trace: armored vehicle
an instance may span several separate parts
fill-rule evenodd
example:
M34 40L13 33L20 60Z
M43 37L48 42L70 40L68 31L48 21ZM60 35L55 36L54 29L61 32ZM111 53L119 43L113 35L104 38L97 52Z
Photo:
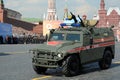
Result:
M71 24L62 23L61 25L68 26L73 26L75 27L64 28L62 27L58 29L54 29L50 30L50 32L48 36L47 42L32 50L33 56L32 60L33 66L33 68L38 74L45 73L48 68L54 68L61 67L62 69L62 73L66 76L73 76L77 75L81 72L82 66L83 65L94 62L98 62L100 69L108 69L111 65L112 59L114 59L115 53L115 43L114 34L112 28L97 28L93 26L95 26L97 22L93 21L89 21L89 25L88 27L84 26L84 24L80 18L81 22L80 24L76 23L77 21L75 20L76 22ZM74 19L76 18L74 17L73 17ZM71 14L74 16L72 13Z
M79 74L79 73L81 70L82 65L94 62L98 62L100 68L103 69L107 69L110 67L113 57L114 59L115 53L115 43L114 36L113 32L111 28L98 28L92 27L94 28L79 27L81 28L62 28L54 30L51 30L51 32L49 36L48 41L41 45L37 48L32 50L33 54L33 56L32 61L34 70L38 73L38 74L43 73L49 68L51 68L62 67L62 71L65 76L73 76Z

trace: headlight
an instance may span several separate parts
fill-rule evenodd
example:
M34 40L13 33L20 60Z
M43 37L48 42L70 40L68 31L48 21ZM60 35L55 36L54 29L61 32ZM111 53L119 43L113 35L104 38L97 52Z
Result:
M61 58L65 55L61 52L56 55L60 58Z
M58 57L62 57L62 53L61 55L59 52Z

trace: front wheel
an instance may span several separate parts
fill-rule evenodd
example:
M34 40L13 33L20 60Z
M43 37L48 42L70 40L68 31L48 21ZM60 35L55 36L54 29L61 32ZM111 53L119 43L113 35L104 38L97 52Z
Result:
M70 76L74 76L79 74L80 70L80 61L77 55L72 55L68 57L63 63L62 68L62 72L64 75L69 77Z
M45 73L47 70L47 68L42 67L33 65L33 67L34 71L38 74Z
M99 61L99 65L100 69L108 69L111 65L112 59L112 55L111 51L108 50L106 51L105 52L102 59Z

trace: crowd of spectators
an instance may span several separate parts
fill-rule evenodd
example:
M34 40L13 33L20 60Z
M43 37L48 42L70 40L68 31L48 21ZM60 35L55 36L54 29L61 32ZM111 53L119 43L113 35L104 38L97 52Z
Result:
M43 37L41 33L41 36L40 34L36 34L30 31L24 29L20 27L13 27L12 33L14 34L12 36L8 35L4 36L0 35L0 44L33 44L31 43L35 44L38 43L42 43L45 41L45 37Z
M42 36L35 36L27 35L29 36L24 35L22 36L18 36L20 37L14 36L4 36L6 37L0 36L0 44L34 44L41 43L45 42L45 38Z

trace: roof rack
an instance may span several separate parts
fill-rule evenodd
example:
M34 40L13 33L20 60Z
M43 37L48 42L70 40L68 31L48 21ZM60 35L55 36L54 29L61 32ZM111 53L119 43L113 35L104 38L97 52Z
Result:
M80 28L76 28L72 27L73 28L59 28L59 30L66 31L82 31L82 28L78 27Z

